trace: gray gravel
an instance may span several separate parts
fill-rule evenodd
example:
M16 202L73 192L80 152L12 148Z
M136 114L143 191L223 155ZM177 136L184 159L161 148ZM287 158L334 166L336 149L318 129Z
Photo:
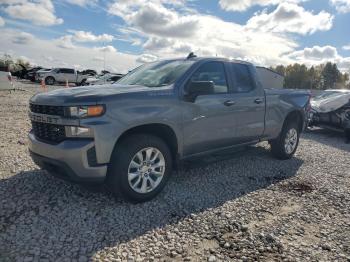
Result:
M174 173L164 191L155 200L141 204L130 204L114 198L102 188L89 189L58 180L38 169L28 156L26 135L30 128L27 113L28 98L40 89L24 83L21 88L27 91L0 92L0 261L177 261L350 261L350 145L345 144L341 135L320 130L305 133L295 157L287 161L279 161L272 158L266 142L242 151L209 157L188 163L183 170Z

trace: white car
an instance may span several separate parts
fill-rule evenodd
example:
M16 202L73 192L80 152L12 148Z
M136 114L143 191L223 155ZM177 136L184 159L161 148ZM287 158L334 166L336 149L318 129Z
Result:
M87 79L89 75L85 75L78 73L75 69L65 68L55 68L50 71L45 73L45 72L39 75L38 77L38 81L44 80L47 85L53 85L56 83L64 83L68 82L69 83L75 83L76 85L80 85L84 83Z
M12 77L10 72L0 71L0 90L4 90L13 89L13 86L11 80Z
M118 80L124 75L120 74L109 74L111 73L103 75L102 76L90 77L84 82L84 85L99 85L116 82Z
M34 79L35 77L35 81L39 82L43 75L50 72L51 71L53 70L51 69L41 69L35 72L35 74Z

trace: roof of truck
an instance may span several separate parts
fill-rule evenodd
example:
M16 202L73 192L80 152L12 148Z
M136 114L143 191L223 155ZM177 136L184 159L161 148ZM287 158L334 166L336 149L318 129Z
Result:
M163 60L182 60L203 61L216 61L231 62L236 63L250 65L254 65L251 63L246 61L234 59L230 59L221 57L200 57L194 56L196 57L184 58L182 58L166 59Z

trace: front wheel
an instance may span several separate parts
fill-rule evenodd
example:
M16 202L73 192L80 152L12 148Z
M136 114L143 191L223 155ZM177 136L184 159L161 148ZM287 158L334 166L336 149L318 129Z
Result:
M162 139L151 135L140 135L132 135L117 144L112 156L110 165L108 169L107 180L107 185L113 194L117 195L121 194L125 198L134 202L143 202L151 199L157 195L164 187L172 171L172 157L169 149Z
M55 79L53 77L49 76L50 77L46 77L45 80L45 84L50 85L54 85L55 81Z
M297 149L299 141L300 133L297 123L293 122L290 122L285 125L282 130L280 135L277 139L270 141L271 149L272 153L276 158L284 160L286 159L290 159L295 153Z

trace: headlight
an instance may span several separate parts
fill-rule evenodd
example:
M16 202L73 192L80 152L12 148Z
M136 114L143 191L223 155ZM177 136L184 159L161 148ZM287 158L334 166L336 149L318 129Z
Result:
M92 106L79 106L69 107L68 109L68 113L70 117L84 118L87 117L97 117L103 115L105 111L104 106L100 105L94 105Z
M76 137L87 138L91 138L93 137L93 133L92 129L86 127L70 126L66 126L65 128L66 136L69 137Z

